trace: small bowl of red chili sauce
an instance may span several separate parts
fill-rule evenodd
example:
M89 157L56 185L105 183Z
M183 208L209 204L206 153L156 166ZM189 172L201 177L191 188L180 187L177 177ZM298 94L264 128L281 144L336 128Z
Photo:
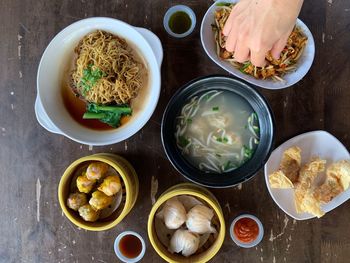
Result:
M122 262L131 263L137 262L141 260L143 257L145 253L146 248L145 243L142 237L137 233L133 231L125 231L120 234L119 234L115 240L114 245L114 250L117 256Z
M250 248L255 246L259 244L263 238L264 232L263 226L260 220L256 217L252 215L248 214L242 214L234 219L230 227L230 235L233 241L239 246L245 248Z

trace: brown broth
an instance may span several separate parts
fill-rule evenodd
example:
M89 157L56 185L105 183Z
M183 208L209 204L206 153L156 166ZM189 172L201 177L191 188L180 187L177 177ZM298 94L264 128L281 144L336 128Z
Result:
M114 129L114 128L98 120L88 119L90 120L84 119L82 118L84 114L86 111L86 102L78 98L70 88L67 83L63 83L62 91L63 101L67 110L73 119L83 126L91 129L98 130L109 130ZM120 123L124 124L123 118L122 118Z
M120 251L125 257L130 258L135 258L141 253L142 249L142 244L139 238L133 235L130 234L123 237L122 237L119 243L119 249Z

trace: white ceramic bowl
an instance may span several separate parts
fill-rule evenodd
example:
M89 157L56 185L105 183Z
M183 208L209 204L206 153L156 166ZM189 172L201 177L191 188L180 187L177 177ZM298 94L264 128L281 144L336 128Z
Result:
M339 140L329 133L325 131L315 131L309 132L297 136L285 142L275 149L272 153L264 168L266 185L271 196L275 203L288 215L297 220L307 220L315 217L314 215L307 213L297 213L295 206L293 189L274 189L270 187L269 180L269 175L278 169L284 151L293 146L297 146L301 148L302 164L308 162L313 157L317 156L327 161L327 166L333 162L344 160L350 160L350 155L346 148ZM350 199L350 189L347 189L325 205L320 205L324 212L329 212ZM325 173L322 173L320 180L324 179Z
M160 94L161 82L160 69L163 56L163 52L160 40L157 36L147 29L134 27L124 22L111 18L96 17L81 20L70 25L57 34L47 47L42 56L39 66L37 76L37 98L35 104L35 111L38 122L46 129L51 132L63 135L79 143L90 145L106 145L117 143L130 137L142 128L150 118L156 107ZM144 94L144 100L142 108L134 113L130 121L116 129L104 131L93 130L85 127L75 121L70 115L64 106L61 91L62 78L69 62L70 62L76 45L85 35L98 29L110 32L123 38L136 48L146 62L149 72L149 86L147 89L147 94Z
M315 45L313 37L307 26L298 18L296 25L301 28L304 33L308 38L308 41L302 55L298 61L296 70L287 74L283 77L285 81L283 82L278 82L271 80L263 80L257 79L252 76L243 73L229 63L219 58L216 53L216 47L214 33L210 24L215 24L214 17L215 9L220 8L216 4L220 2L230 2L234 3L239 2L236 0L216 1L207 11L203 18L200 31L202 46L209 57L219 66L230 73L250 83L263 88L270 89L282 89L293 85L302 79L307 73L312 65L315 53Z

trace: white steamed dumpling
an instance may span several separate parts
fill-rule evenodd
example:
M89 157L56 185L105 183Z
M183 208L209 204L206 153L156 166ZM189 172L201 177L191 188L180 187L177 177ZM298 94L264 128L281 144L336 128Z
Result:
M216 233L216 229L211 225L211 219L213 218L214 214L213 210L204 205L196 205L188 212L187 216L186 225L188 229L192 232L200 234L211 233Z
M196 252L198 249L200 241L199 236L194 233L191 233L190 231L182 229L178 229L171 238L170 243L169 251L173 253L181 253L183 256L188 257Z
M178 229L186 220L186 211L182 203L176 198L172 198L166 202L162 210L162 213L165 225L170 229Z

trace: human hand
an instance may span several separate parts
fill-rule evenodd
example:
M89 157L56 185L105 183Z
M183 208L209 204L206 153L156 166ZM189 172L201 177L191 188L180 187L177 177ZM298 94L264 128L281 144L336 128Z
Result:
M250 60L254 66L265 66L265 57L268 51L271 51L272 56L276 59L278 59L282 50L285 46L289 36L293 29L298 15L302 6L303 0L240 0L233 8L224 26L223 33L227 38L226 43L226 50L230 52L234 52L234 58L241 63Z

